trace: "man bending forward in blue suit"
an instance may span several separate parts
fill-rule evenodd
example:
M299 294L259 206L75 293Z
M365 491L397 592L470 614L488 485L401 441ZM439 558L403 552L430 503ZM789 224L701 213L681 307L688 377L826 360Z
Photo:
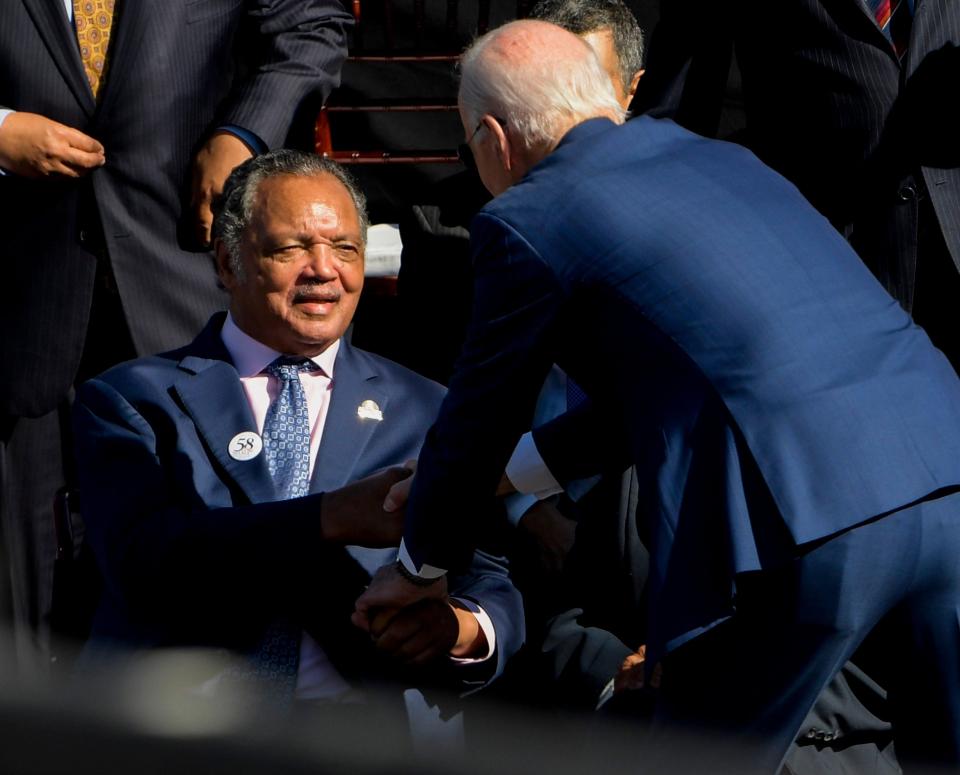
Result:
M194 342L177 351L124 363L82 386L76 409L83 505L89 538L106 581L92 637L140 646L210 644L253 654L254 673L304 699L331 701L354 696L362 681L377 676L379 662L395 677L397 662L436 668L463 689L490 681L522 640L520 600L500 562L478 551L448 598L398 612L385 610L374 621L376 647L348 623L354 600L377 568L395 559L400 525L379 506L388 486L406 473L401 469L354 481L415 456L443 395L441 387L393 363L351 347L342 336L351 322L363 284L366 217L362 195L337 164L315 156L280 150L248 161L229 177L215 222L217 269L231 299L229 313L216 315Z
M607 78L585 43L554 26L525 20L481 37L463 56L459 114L484 184L495 196L470 225L476 289L473 322L448 394L421 453L407 511L400 565L384 570L358 602L357 624L374 610L444 593L444 571L465 567L486 499L493 496L511 451L529 424L536 395L551 363L556 362L584 389L601 415L582 429L580 444L533 435L554 478L567 481L610 457L635 464L650 555L647 660L664 663L657 718L710 731L757 750L729 771L775 771L819 692L868 634L882 623L898 758L960 762L960 385L945 358L869 273L847 244L790 184L740 147L698 137L669 122L642 117L624 123Z

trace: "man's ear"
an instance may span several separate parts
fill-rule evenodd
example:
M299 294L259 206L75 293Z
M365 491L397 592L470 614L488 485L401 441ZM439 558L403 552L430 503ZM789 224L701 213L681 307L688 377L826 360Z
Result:
M222 239L216 238L213 245L214 260L218 278L222 286L229 290L236 284L237 279L232 266L229 253Z
M510 137L505 127L495 118L487 113L482 120L486 128L494 142L500 164L505 171L510 172L514 166L513 149Z
M634 74L629 87L627 105L629 106L635 96L640 79L645 74L645 69L641 69Z

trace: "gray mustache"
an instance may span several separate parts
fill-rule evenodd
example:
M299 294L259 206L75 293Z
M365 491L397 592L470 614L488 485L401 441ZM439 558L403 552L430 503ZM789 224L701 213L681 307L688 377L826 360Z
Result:
M295 291L294 302L335 302L339 301L341 296L340 292L332 289L328 290L317 287L308 287L306 288L299 288Z

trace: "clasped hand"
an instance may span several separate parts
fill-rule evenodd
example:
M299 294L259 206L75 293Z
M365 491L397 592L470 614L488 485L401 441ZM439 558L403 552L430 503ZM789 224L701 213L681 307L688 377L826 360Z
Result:
M402 609L379 609L371 613L367 629L377 649L403 663L412 666L423 666L442 656L449 655L456 645L459 637L459 621L448 601L428 597Z
M465 658L477 656L486 649L486 639L475 616L447 596L446 577L442 578L429 587L418 587L426 596L399 607L372 607L353 613L352 620L355 625L368 632L378 649L409 665L422 666L442 656ZM371 586L383 584L396 573L395 566L389 565L378 571Z

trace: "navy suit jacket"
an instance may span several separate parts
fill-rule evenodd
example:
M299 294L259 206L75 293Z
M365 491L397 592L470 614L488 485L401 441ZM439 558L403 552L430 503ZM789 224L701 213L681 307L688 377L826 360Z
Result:
M197 148L219 126L232 123L254 133L270 148L283 146L298 112L313 113L339 82L340 66L346 55L346 29L353 21L339 0L202 0L166 2L127 0L119 5L110 40L107 73L96 102L86 81L75 36L61 0L15 0L0 4L0 107L39 114L93 136L105 146L106 165L79 179L31 180L12 175L0 176L0 254L9 271L5 282L17 291L0 310L0 375L0 411L9 416L39 416L53 409L73 385L83 349L93 295L98 253L107 252L138 355L179 347L193 337L213 312L226 306L225 295L217 288L206 251L200 252L192 233L190 209L191 162Z
M220 338L223 314L215 316L194 343L177 351L124 363L81 387L75 410L83 512L89 539L107 584L91 637L141 645L208 644L244 649L256 642L266 625L283 614L303 625L322 644L341 672L356 679L378 672L368 637L350 624L349 614L375 568L396 558L396 550L325 545L318 535L322 493L415 456L444 392L442 387L396 364L341 342L336 362L332 395L308 497L276 502L264 455L238 462L227 453L232 438L241 431L256 430L245 392ZM497 631L497 657L483 669L486 677L499 670L522 641L522 607L501 562L478 551L467 573L451 583L451 594L476 600L489 614ZM358 416L357 407L367 399L375 401L383 413L382 421Z
M474 322L441 412L424 446L407 513L405 542L414 561L454 569L468 557L470 523L481 520L482 495L493 492L517 438L529 425L536 394L551 363L557 362L612 419L588 429L603 442L623 440L639 470L639 507L649 520L651 625L647 638L653 652L679 643L730 614L735 574L774 566L794 555L797 546L816 541L960 483L960 384L945 358L876 281L842 237L803 199L795 187L737 145L700 138L669 122L642 117L619 127L602 118L578 124L524 179L484 208L471 225L476 284ZM596 462L597 442L560 456ZM566 475L588 473L568 464Z

